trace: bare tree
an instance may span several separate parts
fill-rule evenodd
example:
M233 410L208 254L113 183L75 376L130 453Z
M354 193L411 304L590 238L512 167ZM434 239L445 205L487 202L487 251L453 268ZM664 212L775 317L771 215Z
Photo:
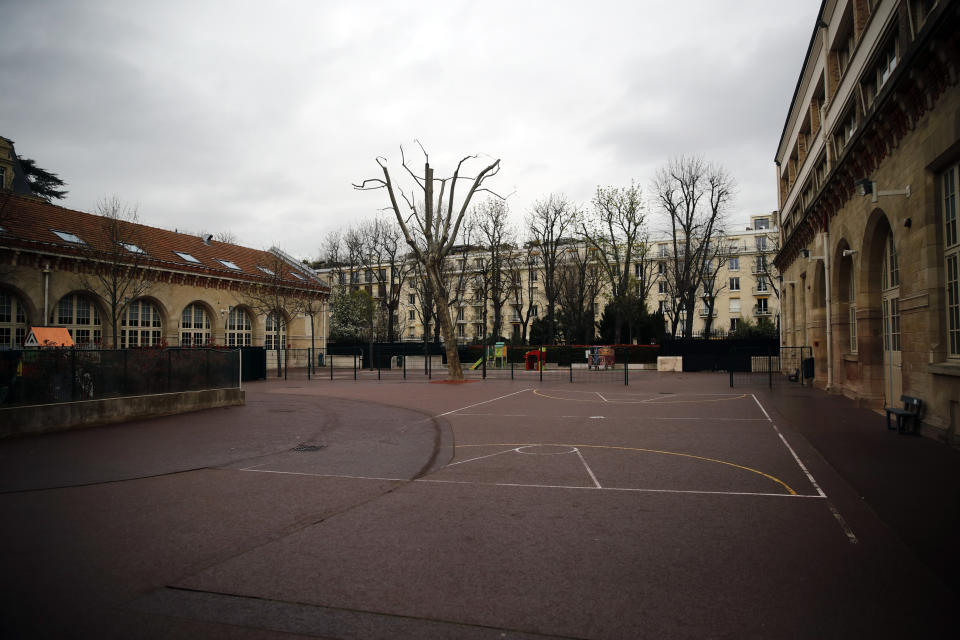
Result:
M729 245L724 234L718 231L707 250L703 270L703 277L701 283L701 299L703 304L704 320L703 337L709 337L713 328L713 323L717 296L727 287L727 282L718 277L719 271L727 262L729 255Z
M549 343L554 343L556 336L556 308L560 292L560 284L558 278L558 268L562 260L563 250L573 241L572 234L580 219L580 211L563 194L553 194L545 199L536 202L527 217L527 229L531 253L536 256L536 265L542 281L546 306L546 330Z
M681 156L671 160L657 172L653 185L656 198L669 221L673 253L666 278L672 298L676 301L676 312L673 317L675 328L677 319L683 318L682 335L690 338L692 334L697 295L704 277L704 265L719 232L723 227L724 217L733 195L734 181L721 166L705 162L702 158Z
M604 279L595 256L597 251L585 246L583 252L572 247L567 253L559 274L560 292L559 302L560 306L559 317L564 339L568 343L588 344L593 341L596 327L595 307Z
M512 310L511 323L515 320L520 324L521 329L519 338L521 343L525 343L527 338L527 330L535 300L534 291L534 276L536 272L535 257L527 250L522 249L508 253L506 260L506 270L508 297Z
M268 264L261 265L264 275L256 285L252 285L244 291L243 296L245 302L254 312L267 318L267 323L273 331L272 341L269 335L267 341L276 353L277 369L278 377L282 376L282 361L281 352L284 347L282 336L292 318L304 311L304 303L312 297L317 297L311 291L297 287L291 280L289 266L279 256L273 255Z
M605 275L611 298L615 303L616 314L615 343L620 344L624 303L627 299L636 296L636 287L631 285L633 264L638 245L642 244L646 215L640 187L633 183L628 187L598 187L594 197L592 215L581 223L581 232L588 246L595 250L599 265Z
M102 300L106 305L111 327L113 347L118 348L118 328L120 317L130 302L142 296L149 288L150 284L144 264L148 257L143 249L142 228L137 224L138 216L137 208L124 203L116 196L102 198L97 204L97 213L99 217L100 233L81 248L85 264L80 276L81 287Z
M362 247L360 254L360 265L369 273L376 286L376 291L371 291L380 307L386 327L386 339L391 342L396 341L396 316L401 298L403 281L413 269L413 261L407 259L407 253L401 230L394 222L380 218L358 225L357 231Z
M503 309L511 293L508 284L507 267L508 257L513 251L513 239L508 226L508 208L503 200L489 199L477 206L473 213L474 223L481 248L479 254L481 261L478 275L485 293L484 310L489 302L493 312L493 322L490 335L497 337L502 334L504 324Z
M353 186L360 190L387 189L390 206L417 261L422 265L438 303L438 318L447 354L449 375L453 379L463 379L463 371L459 360L454 325L447 306L449 291L442 275L443 263L457 242L461 225L474 195L479 192L491 192L483 186L484 182L499 173L500 161L496 160L472 176L461 176L460 171L477 156L466 156L460 160L451 177L436 178L427 153L421 146L424 157L424 174L419 175L409 167L401 146L401 165L417 186L408 191L395 189L386 159L376 158L384 177L368 179ZM465 196L459 201L455 198L461 181L467 181L470 185ZM397 190L405 206L402 207L397 197Z

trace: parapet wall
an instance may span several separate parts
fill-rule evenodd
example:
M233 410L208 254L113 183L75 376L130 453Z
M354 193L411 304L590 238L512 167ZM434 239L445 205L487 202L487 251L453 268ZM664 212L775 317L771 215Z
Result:
M238 388L226 388L92 400L6 408L0 409L0 438L82 428L190 412L205 409L241 405L245 405L245 392Z

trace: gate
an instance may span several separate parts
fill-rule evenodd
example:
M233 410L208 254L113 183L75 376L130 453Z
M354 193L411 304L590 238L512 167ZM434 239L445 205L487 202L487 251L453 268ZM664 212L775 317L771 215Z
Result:
M803 386L812 381L813 373L812 347L806 346L790 347L775 345L760 347L735 347L730 350L728 364L730 387L745 386L772 386L798 383Z

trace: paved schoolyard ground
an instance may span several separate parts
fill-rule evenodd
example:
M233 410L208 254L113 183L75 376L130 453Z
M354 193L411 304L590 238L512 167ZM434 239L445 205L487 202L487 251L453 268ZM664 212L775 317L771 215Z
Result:
M894 637L946 635L954 627L952 583L914 539L924 537L896 519L897 503L870 464L854 464L830 425L847 431L879 417L812 390L781 392L729 387L723 375L643 373L625 385L485 381L462 385L335 380L268 381L247 385L247 406L0 443L0 503L6 522L0 535L4 572L3 637L277 637L382 638ZM878 467L897 454L952 462L954 452L937 443L871 431L861 441L886 438L893 446L864 446Z

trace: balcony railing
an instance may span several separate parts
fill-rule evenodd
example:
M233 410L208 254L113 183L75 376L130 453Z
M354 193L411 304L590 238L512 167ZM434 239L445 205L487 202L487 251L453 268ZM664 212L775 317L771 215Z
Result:
M706 309L701 309L698 313L699 317L704 318L712 315L712 317L717 317L718 313L719 312L715 309L712 313L713 314L708 313Z
M751 273L756 275L768 273L768 265L758 265L754 264L751 268Z
M773 292L770 287L758 287L756 286L751 289L753 295L769 295Z
M771 310L766 307L762 308L755 306L753 310L753 315L756 317L760 317L771 316L772 314Z

